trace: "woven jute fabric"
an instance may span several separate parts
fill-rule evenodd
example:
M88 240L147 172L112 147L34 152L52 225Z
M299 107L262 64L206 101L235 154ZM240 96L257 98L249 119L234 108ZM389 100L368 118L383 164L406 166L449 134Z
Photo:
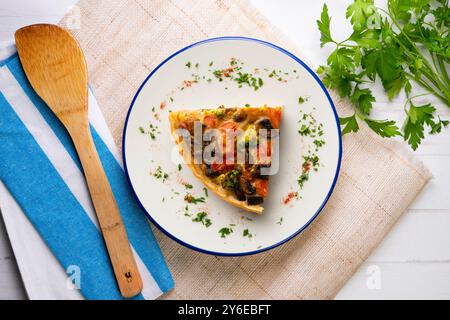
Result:
M183 247L158 231L154 230L175 280L175 289L163 297L171 299L316 299L329 299L334 297L340 289L385 236L432 176L429 171L411 158L411 154L395 142L375 136L369 129L362 127L359 133L343 137L342 167L334 193L323 211L313 223L298 236L287 243L271 251L251 256L230 258L205 255ZM133 97L142 82L154 67L173 52L189 44L206 38L227 35L250 36L270 41L288 49L300 57L307 55L299 52L246 0L191 0L126 0L120 1L102 0L98 1L82 0L60 23L64 26L69 27L82 46L88 62L90 82L116 143L120 149L124 119ZM350 105L330 92L340 115L350 114Z

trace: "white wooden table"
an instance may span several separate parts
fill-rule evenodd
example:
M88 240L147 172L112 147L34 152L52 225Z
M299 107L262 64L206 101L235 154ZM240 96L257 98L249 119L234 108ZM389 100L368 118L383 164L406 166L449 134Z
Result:
M433 173L435 177L422 194L411 206L381 244L340 292L337 299L410 299L430 298L437 299L450 299L450 171L447 167L450 163L450 128L440 135L429 137L415 153L416 157L424 162ZM338 39L344 38L350 28L344 17L345 8L352 0L328 1L294 0L251 0L255 5L280 29L297 44L304 56L314 67L324 62L331 48L319 49L319 34L317 30L315 20L319 17L323 3L327 1L332 18L332 31ZM0 42L12 40L15 29L25 25L41 22L56 23L76 0L0 0ZM22 299L26 297L3 223L0 218L0 299ZM379 98L377 117L383 118L389 112L401 120L403 102L399 99L389 103L383 98ZM436 102L446 119L450 119L450 109ZM375 1L381 5L386 1Z

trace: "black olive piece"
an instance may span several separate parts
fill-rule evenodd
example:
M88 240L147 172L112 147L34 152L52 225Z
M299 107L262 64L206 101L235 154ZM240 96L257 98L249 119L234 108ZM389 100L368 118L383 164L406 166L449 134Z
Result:
M263 175L261 172L261 168L265 166L261 165L254 165L254 166L251 170L252 175L253 177L262 179L266 180L270 177L267 175Z
M261 120L257 121L257 125L258 124L263 128L268 130L273 129L273 127L271 121L267 118L262 118Z
M241 110L237 111L233 116L233 120L237 122L241 122L245 120L247 117L246 113Z
M239 201L244 201L246 200L246 196L244 192L239 188L235 188L235 192L236 196Z
M271 139L271 133L272 133L271 129L273 129L273 127L271 122L268 118L264 118L258 121L257 122L257 123L260 129L266 129L267 131L267 139Z
M255 193L256 191L255 187L251 184L248 180L241 176L239 180L239 185L241 190L245 193L249 195L251 195Z
M247 199L247 204L250 205L257 205L263 203L263 197L259 196L248 196Z

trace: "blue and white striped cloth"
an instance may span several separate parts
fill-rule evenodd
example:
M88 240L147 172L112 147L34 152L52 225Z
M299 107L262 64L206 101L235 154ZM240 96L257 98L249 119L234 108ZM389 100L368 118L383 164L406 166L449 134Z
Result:
M2 212L25 285L30 298L47 298L64 299L78 296L66 284L69 272L74 280L79 270L80 294L87 299L121 299L101 234L96 219L80 164L69 137L61 124L30 86L21 67L17 54L0 63L0 181L0 197ZM91 90L89 96L89 116L93 138L104 168L119 206L144 283L144 290L138 299L153 299L173 288L173 280L146 218L136 203L125 178L120 158ZM48 248L53 254L54 258L47 252ZM32 225L40 236L35 235ZM25 215L31 224L25 222Z

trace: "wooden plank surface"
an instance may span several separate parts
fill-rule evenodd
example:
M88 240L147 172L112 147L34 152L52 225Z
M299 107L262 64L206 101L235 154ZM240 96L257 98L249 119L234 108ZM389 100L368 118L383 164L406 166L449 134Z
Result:
M338 295L337 299L384 299L421 298L450 299L450 218L450 171L446 168L450 161L450 130L446 129L442 134L428 138L415 154L416 158L424 162L434 175L433 180L405 214L400 219L385 239ZM326 60L331 48L319 49L319 34L314 21L319 17L323 3L327 1L332 18L332 31L338 39L345 37L350 29L344 15L345 8L352 0L331 1L281 0L251 0L258 8L299 47L304 56L314 67ZM12 2L7 0L0 0L0 43L11 39L15 30L24 25L40 22L56 22L75 0L42 0L38 1L16 0ZM14 259L2 223L0 223L0 299L20 299L26 297ZM400 97L391 102L380 98L378 102L375 117L382 118L389 116L401 120L403 116L403 99ZM450 109L438 104L439 109L446 119L450 119ZM380 87L374 91L380 96ZM386 1L376 1L381 4Z

